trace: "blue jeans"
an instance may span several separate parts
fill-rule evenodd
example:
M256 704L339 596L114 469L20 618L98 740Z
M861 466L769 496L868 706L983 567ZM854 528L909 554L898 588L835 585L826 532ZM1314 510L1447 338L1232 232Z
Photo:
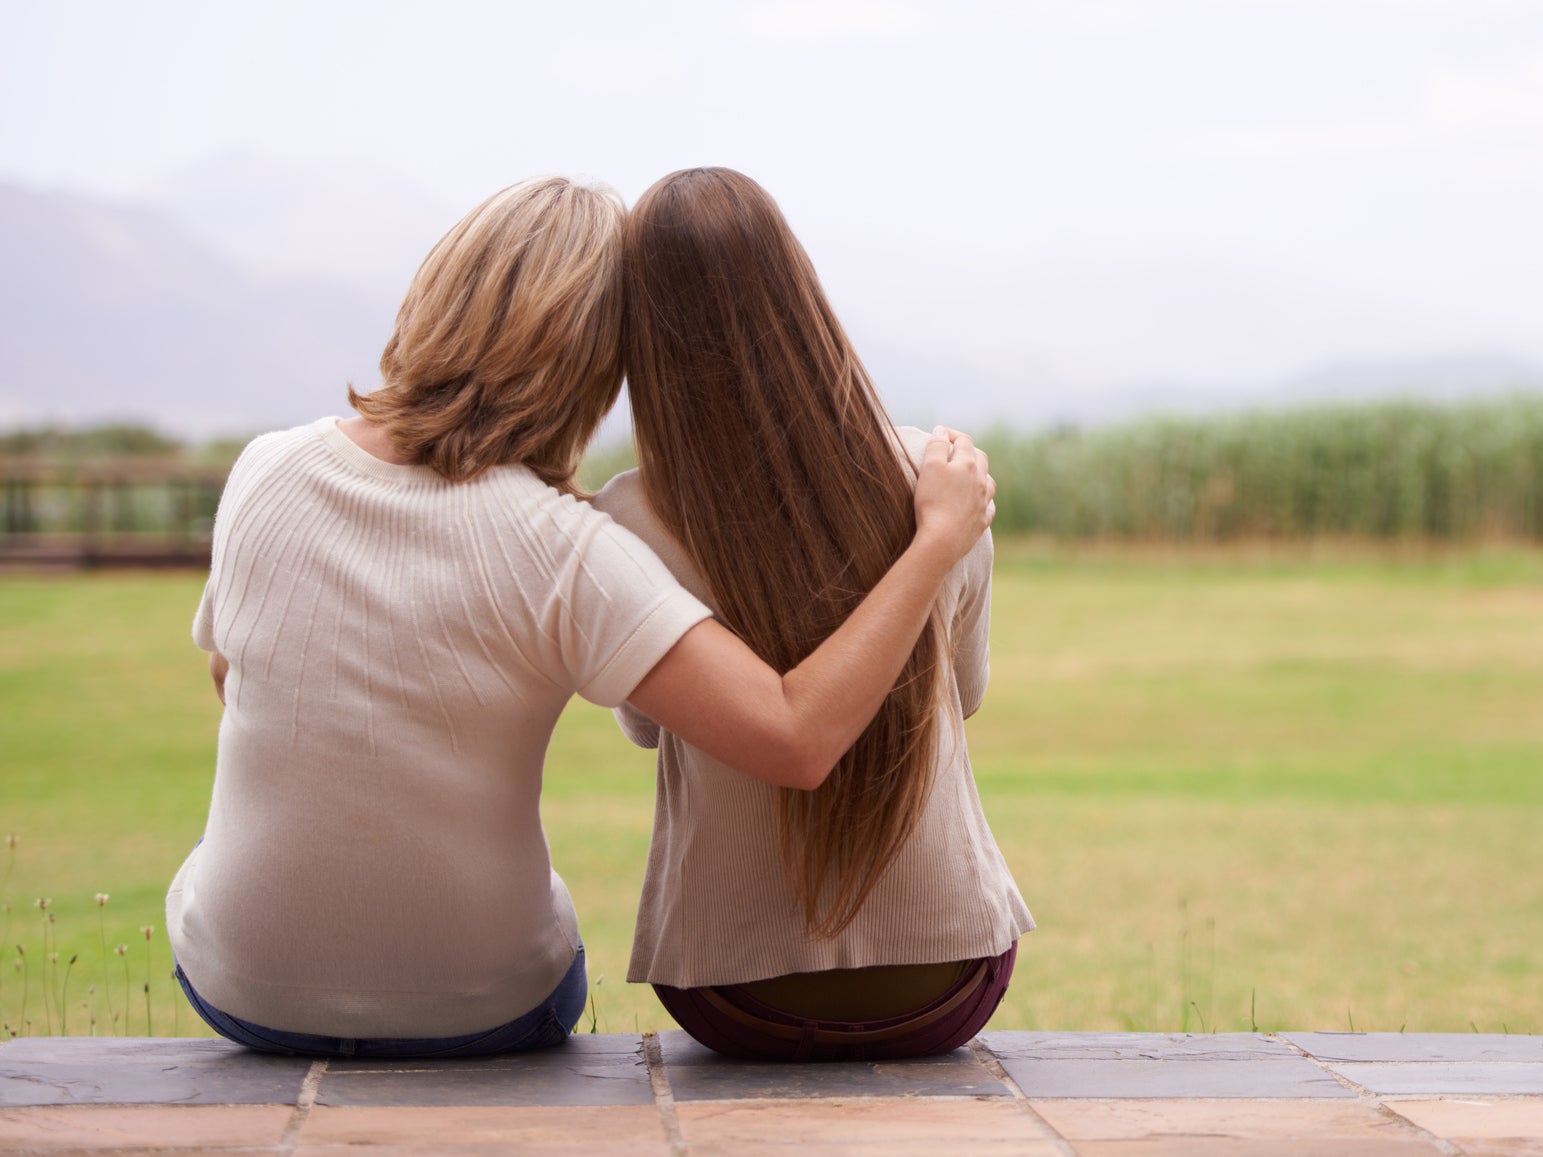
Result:
M174 972L195 1011L214 1031L229 1040L261 1052L339 1058L451 1058L540 1049L560 1044L568 1037L582 1013L587 996L585 953L581 945L566 975L549 996L523 1015L498 1027L461 1036L438 1038L378 1038L350 1039L276 1030L256 1025L215 1009L199 996L180 967Z

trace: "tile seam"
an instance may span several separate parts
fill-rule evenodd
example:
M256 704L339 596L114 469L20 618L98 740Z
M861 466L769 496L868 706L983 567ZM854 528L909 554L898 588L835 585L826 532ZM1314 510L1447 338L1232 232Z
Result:
M1335 1071L1329 1064L1276 1033L1265 1034L1271 1039L1283 1044L1296 1054L1314 1065L1342 1087L1355 1094L1359 1100L1378 1103L1379 1097L1368 1088Z
M1465 1151L1456 1144L1434 1133L1399 1113L1386 1103L1379 1101L1376 1107L1385 1116L1398 1122L1422 1139L1428 1141L1450 1157L1460 1157Z
M675 1109L675 1102L665 1066L657 1032L644 1032L641 1039L641 1050L648 1069L649 1080L654 1102L665 1138L673 1157L685 1157L687 1150Z
M328 1059L323 1058L313 1061L302 1082L292 1113L276 1149L279 1154L292 1154L296 1146L298 1136L318 1098L320 1085L328 1067Z
M1076 1152L1070 1141L1058 1132L1034 1106L1026 1093L1007 1072L999 1059L978 1036L969 1041L968 1047L979 1064L1007 1089L1011 1097L1020 1107L1021 1111L1035 1121L1064 1157L1076 1157Z
M956 1093L942 1094L908 1092L840 1092L820 1095L750 1095L730 1097L705 1097L699 1100L688 1100L688 1104L709 1105L716 1108L728 1108L775 1104L821 1105L887 1101L914 1103L919 1102L957 1104L1005 1104L1023 1099L989 1094Z
M1337 1072L1324 1061L1277 1033L1269 1033L1270 1038L1280 1041L1316 1066L1347 1089L1356 1093L1359 1102L1372 1108L1381 1116L1410 1130L1419 1138L1431 1144L1448 1157L1461 1157L1462 1150L1451 1142L1427 1130L1397 1113L1387 1105L1381 1096Z

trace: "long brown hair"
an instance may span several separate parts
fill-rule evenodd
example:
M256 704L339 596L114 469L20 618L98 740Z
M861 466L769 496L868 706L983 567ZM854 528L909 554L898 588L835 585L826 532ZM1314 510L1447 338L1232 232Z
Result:
M912 480L873 386L832 311L807 256L771 197L755 182L731 169L711 168L674 172L648 189L629 215L624 236L624 358L645 491L654 510L698 567L725 621L768 663L784 673L802 660L843 621L904 550L914 534ZM785 874L814 934L833 937L849 924L920 819L933 781L940 627L928 625L876 718L815 792L778 789L778 831Z
M467 215L433 248L413 279L380 362L383 386L364 396L349 388L349 402L365 417L382 425L395 449L411 462L428 465L450 480L468 479L495 465L522 462L549 484L571 492L579 454L620 390L620 242L624 208L614 192L556 177L529 179L497 193Z

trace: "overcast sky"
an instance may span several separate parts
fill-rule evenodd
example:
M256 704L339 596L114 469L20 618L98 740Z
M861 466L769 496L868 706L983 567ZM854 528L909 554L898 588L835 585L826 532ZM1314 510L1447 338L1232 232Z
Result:
M446 213L436 231L495 189L529 174L557 171L607 179L630 200L662 173L690 164L729 164L753 175L779 199L861 341L947 371L955 363L1044 390L1118 391L1149 383L1254 384L1336 363L1488 352L1543 364L1543 3L1527 0L1028 0L997 3L887 0L505 3L486 1L0 2L0 181L144 197L222 157L256 157L349 190L416 186Z

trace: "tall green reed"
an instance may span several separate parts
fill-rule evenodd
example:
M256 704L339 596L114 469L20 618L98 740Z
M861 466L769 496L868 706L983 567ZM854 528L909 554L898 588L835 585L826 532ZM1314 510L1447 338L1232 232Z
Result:
M998 430L983 436L999 486L996 530L1030 532L1071 539L1096 538L1193 542L1321 537L1452 540L1543 538L1543 396L1520 395L1446 405L1411 401L1324 405L1203 417L1151 417L1095 430L1068 428L1027 434Z

